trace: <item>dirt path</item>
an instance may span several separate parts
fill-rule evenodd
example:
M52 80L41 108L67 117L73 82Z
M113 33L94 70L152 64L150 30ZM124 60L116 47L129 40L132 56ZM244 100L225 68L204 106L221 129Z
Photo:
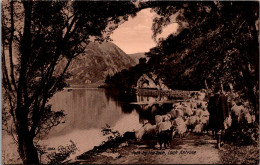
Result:
M183 138L176 138L172 141L170 149L166 149L160 150L158 144L152 147L148 147L147 145L141 144L130 144L126 146L120 147L113 149L109 149L105 152L95 155L87 160L82 160L77 163L84 164L102 164L106 163L113 164L170 164L217 164L221 163L220 160L219 151L215 148L216 142L211 136L205 135L195 135L190 133ZM113 155L114 154L119 155L116 157L109 156L109 154Z

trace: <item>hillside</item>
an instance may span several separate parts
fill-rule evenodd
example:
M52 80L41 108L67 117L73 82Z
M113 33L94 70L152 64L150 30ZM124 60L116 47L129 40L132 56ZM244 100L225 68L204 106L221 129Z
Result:
M128 54L128 56L129 56L137 63L139 63L139 59L141 58L145 58L146 56L145 57L145 52L138 52L140 53Z
M74 86L75 85L95 86L102 85L107 75L113 75L117 72L130 67L136 65L136 62L131 58L117 46L110 42L100 44L91 42L87 47L84 53L73 60L68 70L72 75L68 81L69 84Z

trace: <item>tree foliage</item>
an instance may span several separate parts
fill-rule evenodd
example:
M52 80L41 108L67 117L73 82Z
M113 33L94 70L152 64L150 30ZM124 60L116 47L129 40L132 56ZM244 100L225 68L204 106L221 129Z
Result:
M259 60L258 36L259 32L258 26L259 20L259 2L163 2L148 1L140 4L142 8L151 7L158 15L154 20L152 28L154 33L153 38L154 38L163 31L163 28L175 22L179 22L179 27L177 33L171 34L165 39L160 39L156 47L152 48L145 56L151 57L145 66L146 70L153 71L163 79L165 84L173 89L194 90L199 90L205 87L205 80L212 89L217 84L221 82L226 90L231 83L234 87L234 89L240 92L242 98L248 99L256 112L258 109Z
M180 13L177 20L186 22L188 25L182 29L178 35L170 35L165 41L161 41L157 47L157 51L160 50L162 58L157 73L164 77L166 82L171 88L198 89L204 87L204 79L213 85L220 82L227 88L230 83L234 86L236 90L240 91L250 100L256 112L258 105L258 84L259 74L258 69L259 65L258 44L258 32L257 25L259 17L259 2L188 2L180 4L181 8ZM166 10L165 7L157 7L154 9L160 16L164 16L162 22L168 22L167 18L172 15L176 14L177 10ZM155 19L153 24L162 24Z
M185 21L189 23L189 26L183 29L177 36L173 35L169 36L166 40L159 43L157 50L162 49L161 52L164 53L164 58L171 62L178 59L177 63L188 61L195 63L201 61L201 59L212 57L219 60L216 63L226 60L223 60L226 55L231 53L232 48L237 49L240 51L249 47L252 48L252 44L247 42L251 40L257 41L257 37L255 22L258 18L258 9L254 3L234 3L222 2L218 3L210 2L205 3L197 2L182 4L187 7L183 9L183 17L185 17ZM246 55L242 53L248 62L255 64L250 67L258 67L257 66L258 64L254 61L258 57L256 52ZM201 68L208 64L208 67L213 66L210 60L205 59L203 65L199 65ZM164 13L159 12L163 9L158 8L157 13L165 15L166 10L163 10ZM237 61L233 56L233 64L238 64L239 58ZM247 12L251 7L251 13ZM194 11L190 11L190 8L195 9ZM154 24L157 24L156 19ZM256 71L256 68L251 69ZM202 11L203 7L205 11ZM175 12L171 14L177 13ZM218 53L218 55L214 54Z

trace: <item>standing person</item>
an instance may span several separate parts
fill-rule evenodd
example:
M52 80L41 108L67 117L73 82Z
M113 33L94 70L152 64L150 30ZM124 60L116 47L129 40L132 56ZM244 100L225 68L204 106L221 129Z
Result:
M220 86L216 86L214 90L214 96L210 97L208 105L208 110L210 114L209 121L210 126L214 133L216 134L215 137L217 140L217 148L222 149L221 146L222 141L223 143L224 129L224 120L228 117L229 111L229 107L227 101L227 99L225 95L221 93L221 89Z

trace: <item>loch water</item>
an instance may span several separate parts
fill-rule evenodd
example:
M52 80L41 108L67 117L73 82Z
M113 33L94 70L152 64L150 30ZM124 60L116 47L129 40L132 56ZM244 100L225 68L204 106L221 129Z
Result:
M125 131L134 131L140 129L145 118L146 120L146 114L143 113L142 106L138 105L139 102L143 102L150 103L157 100L158 102L158 97L150 96L139 96L134 92L115 90L110 90L99 88L76 88L72 89L66 89L54 95L52 99L48 103L52 105L52 109L56 111L63 110L66 115L65 118L65 123L59 125L51 129L50 133L41 141L43 144L57 148L62 145L69 145L71 140L76 144L79 149L78 153L75 156L79 155L99 145L107 139L105 138L100 130L108 125L115 130L117 130L122 136ZM160 100L166 98L159 98Z

